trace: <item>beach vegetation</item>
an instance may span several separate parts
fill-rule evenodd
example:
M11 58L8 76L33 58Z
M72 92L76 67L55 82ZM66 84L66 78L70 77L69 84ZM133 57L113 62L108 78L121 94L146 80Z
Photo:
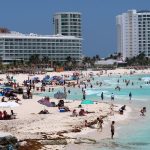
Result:
M132 58L126 58L127 66L146 66L150 65L150 58L146 57L144 53L143 52L138 55Z

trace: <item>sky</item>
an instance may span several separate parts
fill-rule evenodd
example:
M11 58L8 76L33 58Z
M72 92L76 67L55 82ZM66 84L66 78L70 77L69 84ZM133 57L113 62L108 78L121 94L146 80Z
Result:
M82 16L82 24L83 46L83 54L87 56L93 56L97 54L101 57L109 56L108 55L117 51L116 30L116 16L122 13L132 9L143 10L150 10L150 0L0 0L0 27L5 27L11 30L11 31L15 31L23 33L33 33L51 35L53 34L53 15L57 12L81 12Z

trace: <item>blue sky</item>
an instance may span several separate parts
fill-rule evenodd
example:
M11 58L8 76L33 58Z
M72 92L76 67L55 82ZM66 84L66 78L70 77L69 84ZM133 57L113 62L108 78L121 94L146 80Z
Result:
M0 27L6 27L11 30L26 33L51 34L53 34L53 27L52 22L53 14L60 11L76 11L82 13L82 32L84 40L83 41L83 52L85 55L92 56L98 54L102 57L107 55L116 51L116 35L115 16L124 12L130 9L145 10L150 10L150 0L0 0Z

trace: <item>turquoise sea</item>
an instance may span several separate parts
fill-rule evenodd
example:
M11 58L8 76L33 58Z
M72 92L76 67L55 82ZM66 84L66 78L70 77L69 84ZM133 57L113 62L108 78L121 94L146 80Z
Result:
M101 97L100 96L102 91L104 94L104 101L110 101L111 92L112 93L114 93L115 97L115 102L118 103L125 104L132 107L133 111L130 116L128 123L124 124L120 124L120 127L117 129L118 135L114 140L109 139L105 139L101 141L101 142L94 145L89 145L89 150L150 150L150 85L148 82L150 79L150 75L148 74L144 74L146 75L132 75L121 76L99 77L94 77L94 81L91 77L91 82L94 88L90 88L90 83L88 87L87 85L86 94L86 99L91 99L97 101L101 101ZM67 88L67 90L70 89L72 93L68 94L68 95L67 99L80 100L82 99L82 90L78 88ZM59 91L63 91L63 88L61 88L56 90L52 93L53 92L46 92L41 95L42 96L48 96L53 97L54 93L56 93L59 89ZM140 116L140 109L145 106L147 109L146 116ZM129 92L133 93L132 94L132 99L130 104L129 102ZM130 80L130 83L127 87L124 81L125 80ZM96 82L103 82L102 86L96 85ZM117 86L121 87L121 90L115 90L116 85Z

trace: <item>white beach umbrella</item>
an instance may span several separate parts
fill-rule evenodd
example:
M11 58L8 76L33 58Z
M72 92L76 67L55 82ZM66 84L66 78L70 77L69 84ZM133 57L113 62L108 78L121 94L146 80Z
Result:
M1 102L0 105L0 107L4 108L8 107L7 102Z
M10 106L10 108L14 107L18 107L20 105L18 103L14 102L1 102L0 105L0 107L5 108L9 108Z
M20 105L18 103L14 102L7 102L8 107L12 107L10 108L14 107L18 107Z

